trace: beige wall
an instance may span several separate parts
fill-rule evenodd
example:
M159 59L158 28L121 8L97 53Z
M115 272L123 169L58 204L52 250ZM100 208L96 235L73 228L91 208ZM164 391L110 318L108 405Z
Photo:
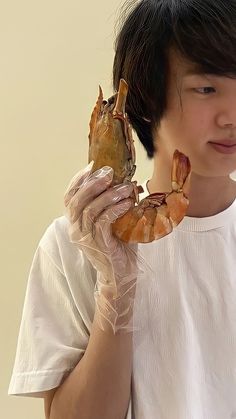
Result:
M113 52L114 25L121 2L117 0L90 1L86 2L79 0L55 0L47 1L14 0L1 3L0 24L0 54L1 58L0 81L0 92L1 196L1 289L0 318L1 324L0 417L6 419L40 419L44 417L42 400L7 395L8 386L14 359L16 344L29 268L38 242L46 228L55 218L63 214L63 194L70 179L78 170L87 164L88 142L87 138L90 115L97 96L99 82L102 86L106 97L112 94L111 75ZM148 161L142 147L137 145L137 178L140 182L151 173L152 163Z

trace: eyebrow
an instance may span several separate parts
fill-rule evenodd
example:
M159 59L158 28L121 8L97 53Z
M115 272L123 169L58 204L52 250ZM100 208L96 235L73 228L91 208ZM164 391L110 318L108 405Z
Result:
M183 75L182 78L183 79L189 76L200 76L208 78L218 78L222 76L216 73L210 72L203 72L205 71L198 67L192 67L188 69L187 69Z
M204 76L211 76L214 74L210 73L206 73L199 69L193 68L195 69L190 69L186 71L183 75L183 78L189 76L193 76L197 75Z

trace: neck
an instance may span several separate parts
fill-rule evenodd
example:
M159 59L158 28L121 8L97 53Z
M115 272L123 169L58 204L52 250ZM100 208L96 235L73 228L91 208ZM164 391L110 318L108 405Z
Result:
M209 178L198 175L193 172L192 171L189 198L189 206L186 215L192 217L206 217L215 215L223 211L229 207L236 198L236 182L229 177L219 177ZM171 167L171 163L165 165L160 162L155 162L154 172L152 177L149 181L147 185L149 193L162 192L167 192L171 191L171 183L170 179Z

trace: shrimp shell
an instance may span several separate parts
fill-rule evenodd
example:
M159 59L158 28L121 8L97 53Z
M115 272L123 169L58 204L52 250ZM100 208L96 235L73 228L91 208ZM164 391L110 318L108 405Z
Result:
M134 192L132 196L135 205L129 209L125 214L117 219L111 226L113 234L121 240L128 243L148 243L161 238L167 235L181 222L185 215L189 204L188 196L190 184L191 168L189 158L179 151L175 150L172 163L171 180L172 192L158 193L151 194L139 202L139 193L143 192L143 187L137 185L137 181L132 181ZM134 175L136 168L135 162L136 158L132 130L128 116L125 111L125 107L128 90L128 86L124 79L120 79L119 91L107 100L103 100L103 92L99 85L99 95L94 109L92 113L90 122L89 145L89 162L94 161L91 173L105 166L109 166L113 168L114 172L113 179L111 186L123 183L131 180Z

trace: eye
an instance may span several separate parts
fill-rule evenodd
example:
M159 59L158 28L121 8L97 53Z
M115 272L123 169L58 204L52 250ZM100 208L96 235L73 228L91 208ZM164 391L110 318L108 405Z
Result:
M214 93L215 91L216 90L212 87L203 87L199 88L195 88L194 91L196 91L198 93L205 95L209 95L210 93ZM204 90L206 91L203 91Z

